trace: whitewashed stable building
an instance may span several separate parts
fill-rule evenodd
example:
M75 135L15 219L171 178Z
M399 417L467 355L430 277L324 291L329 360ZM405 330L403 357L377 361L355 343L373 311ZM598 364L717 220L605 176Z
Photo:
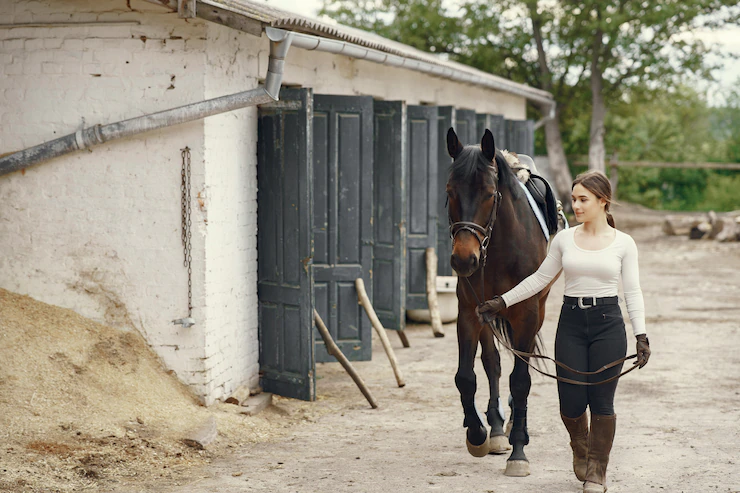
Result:
M364 32L303 17L244 0L107 0L0 0L0 287L72 310L100 322L126 330L139 330L162 361L208 405L231 395L238 387L258 387L274 344L288 344L285 359L293 346L311 354L307 379L312 380L313 348L303 347L313 337L309 330L301 342L275 341L286 334L261 335L260 325L277 305L268 300L261 306L258 279L258 258L268 260L299 243L313 252L313 240L286 223L273 248L258 249L258 223L274 229L270 206L258 209L258 151L263 113L295 109L310 118L321 108L320 98L307 103L304 94L360 97L372 107L373 101L403 101L405 106L458 108L511 121L525 121L527 100L552 105L552 96ZM310 320L306 304L293 311L286 308L275 315L283 326ZM305 195L320 172L308 167L294 185ZM322 277L300 278L311 302ZM304 210L285 199L282 207L318 217L320 206ZM309 273L312 252L295 265L295 271ZM310 131L303 137L308 147L319 133ZM281 93L298 95L269 106ZM315 225L306 229L318 238L325 230ZM185 106L180 111L152 117L146 116ZM248 94L213 102L209 100L244 92ZM367 268L361 273L372 284ZM260 370L261 343L264 361Z

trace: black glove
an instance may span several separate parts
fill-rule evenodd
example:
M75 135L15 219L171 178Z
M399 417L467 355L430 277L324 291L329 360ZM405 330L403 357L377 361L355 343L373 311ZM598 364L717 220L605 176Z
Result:
M486 301L477 307L476 308L476 313L481 324L486 324L492 320L495 315L506 307L506 305L502 297L497 295L490 300Z
M641 368L645 366L648 362L651 352L649 345L649 341L646 334L640 334L636 336L637 341L636 344L637 359L636 364Z

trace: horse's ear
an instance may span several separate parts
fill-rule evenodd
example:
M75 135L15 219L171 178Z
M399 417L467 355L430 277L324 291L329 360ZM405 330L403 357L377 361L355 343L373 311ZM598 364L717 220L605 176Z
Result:
M483 137L481 141L481 149L485 157L489 161L493 161L495 154L495 147L494 138L490 130L486 129Z
M463 146L460 142L457 136L452 127L450 127L447 134L447 147L449 155L455 160L463 150Z

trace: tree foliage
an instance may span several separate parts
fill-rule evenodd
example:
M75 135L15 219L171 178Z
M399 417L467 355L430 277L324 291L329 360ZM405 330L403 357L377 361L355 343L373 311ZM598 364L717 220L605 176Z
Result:
M614 105L606 124L610 130L606 142L608 151L623 161L641 160L671 162L740 162L734 152L737 139L740 135L740 100L729 98L727 107L711 108L703 95L690 86L678 86L675 90L636 88L619 103ZM619 198L659 209L684 210L740 210L740 200L736 191L740 189L740 172L698 169L654 168L619 168Z
M441 0L325 0L321 12L343 24L374 32L388 38L428 52L442 54L485 71L552 92L561 109L576 103L583 111L582 103L588 100L589 85L583 83L590 77L592 56L596 49L605 83L605 92L611 101L618 99L623 89L648 81L662 86L673 85L688 73L704 78L711 78L711 70L716 67L708 62L707 54L717 49L688 34L698 29L717 27L739 20L740 10L735 0L590 0L572 1L504 0L493 2L486 0L460 0L454 10ZM538 42L545 55L538 54Z
M740 8L736 0L541 0L459 0L454 6L441 0L325 0L322 12L343 24L378 33L379 35L552 93L558 105L557 126L546 126L546 131L560 133L563 140L547 138L547 149L551 163L562 162L552 156L585 154L594 143L594 117L601 120L606 131L602 144L608 155L617 150L621 159L689 160L724 149L723 159L737 160L740 156L740 131L716 140L717 128L738 128L740 97L723 112L711 112L705 101L688 87L699 79L711 80L713 66L709 53L720 54L717 46L707 45L691 33L739 22ZM634 171L635 190L655 195L652 205L664 203L683 208L699 204L703 199L699 189L708 187L714 173L667 170ZM546 142L540 134L535 142L540 153ZM528 111L537 119L540 108L532 105Z

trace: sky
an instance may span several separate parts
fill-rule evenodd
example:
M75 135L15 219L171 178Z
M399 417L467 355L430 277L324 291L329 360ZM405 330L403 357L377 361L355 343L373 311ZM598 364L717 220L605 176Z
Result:
M740 78L740 60L730 60L725 62L722 68L714 72L714 76L718 79L718 83L705 86L709 103L713 105L722 104L722 93L732 88L736 88ZM723 51L740 55L740 25L718 31L700 31L693 34L708 44L718 43ZM257 0L272 6L302 15L314 17L322 5L322 0Z

